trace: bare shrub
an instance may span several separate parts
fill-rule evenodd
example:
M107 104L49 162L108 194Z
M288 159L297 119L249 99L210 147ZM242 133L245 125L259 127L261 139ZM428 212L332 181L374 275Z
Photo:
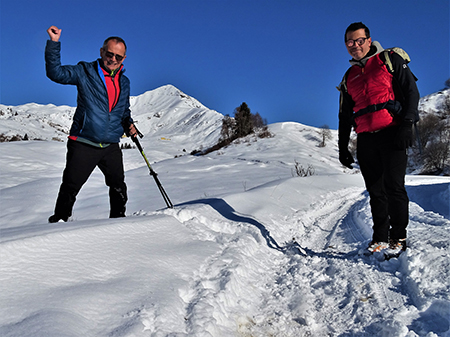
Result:
M435 114L424 114L417 126L418 128L418 133L422 146L422 154L421 158L423 162L423 166L424 172L429 172L441 173L449 165L450 159L450 129L449 120L441 117Z
M257 131L257 136L260 138L270 138L274 136L269 130L268 126L266 125L262 127Z
M321 138L321 143L320 141L319 147L325 147L327 141L332 139L332 134L328 125L324 124L326 125L323 125L318 133L319 134Z
M308 164L308 165L306 168L301 164L297 161L295 159L294 163L295 162L294 168L290 171L292 171L292 176L295 177L295 176L304 177L311 176L315 174L315 170L312 164Z

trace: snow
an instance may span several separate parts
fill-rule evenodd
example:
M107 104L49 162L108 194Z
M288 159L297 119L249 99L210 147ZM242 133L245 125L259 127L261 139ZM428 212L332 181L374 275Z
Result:
M68 223L47 224L47 219L52 213L64 166L65 137L74 108L31 104L18 107L0 107L3 112L0 132L32 136L43 140L0 143L1 170L0 175L0 336L293 336L450 336L450 258L450 177L406 175L406 184L410 199L409 249L398 258L384 261L379 257L360 254L371 238L371 218L369 201L360 172L341 167L337 159L336 131L332 130L334 139L322 148L316 128L290 122L269 125L274 137L262 139L251 137L206 156L190 156L190 151L212 144L218 139L222 116L172 86L166 86L132 99L133 114L144 137L141 141L145 152L175 207L167 208L137 149L123 150L129 196L126 219L109 219L108 191L101 173L96 170L78 196L73 216ZM305 178L294 175L295 161L306 167L312 164L315 173Z

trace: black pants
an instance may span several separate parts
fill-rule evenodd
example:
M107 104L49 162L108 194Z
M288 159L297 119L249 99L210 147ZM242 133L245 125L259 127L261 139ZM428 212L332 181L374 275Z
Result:
M381 131L373 133L364 133L358 134L357 145L357 157L360 167L370 198L370 202L373 221L373 240L380 242L386 242L390 239L399 239L406 238L406 229L409 219L409 201L404 183L407 163L407 154L405 149L401 150L395 148L394 143L394 139L398 129L397 127L392 127Z
M78 141L68 140L67 147L66 166L64 172L55 208L55 215L62 219L66 219L72 215L72 210L78 193L97 165L105 177L105 183L109 187L110 207L110 218L125 217L125 207L127 200L127 188L124 179L124 174L122 153L118 144L112 144L104 148L95 147Z

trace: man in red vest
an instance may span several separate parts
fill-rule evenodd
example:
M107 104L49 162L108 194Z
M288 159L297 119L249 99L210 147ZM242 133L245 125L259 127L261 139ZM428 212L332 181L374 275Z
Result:
M388 249L402 251L406 249L406 229L409 219L409 201L404 184L407 162L407 148L412 145L412 124L416 120L419 97L416 80L403 58L394 52L382 53L384 50L378 42L372 40L369 30L362 22L350 24L345 33L345 42L348 53L352 56L351 65L340 86L339 137L339 160L344 166L352 168L353 158L348 149L350 134L353 127L357 135L357 159L369 194L373 223L373 236L368 248L372 252ZM392 64L392 73L386 66L386 56Z
M92 62L80 62L76 65L61 65L60 48L61 29L51 26L47 31L50 38L47 42L45 51L46 73L51 80L58 83L76 85L78 91L77 106L68 138L66 163L54 213L49 219L50 223L61 221L67 221L72 214L72 210L78 193L96 166L100 168L105 177L105 183L109 187L110 213L110 218L124 217L127 198L127 187L124 180L124 172L122 154L119 144L121 136L125 133L131 136L136 136L136 131L130 113L130 80L124 75L123 62L126 57L126 43L119 37L111 37L106 40L100 50L100 58Z

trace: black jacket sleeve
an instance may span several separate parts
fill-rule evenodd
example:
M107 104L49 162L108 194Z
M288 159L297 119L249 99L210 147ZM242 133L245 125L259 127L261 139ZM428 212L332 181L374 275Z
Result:
M342 150L347 149L349 141L352 128L352 119L354 104L354 102L349 94L348 94L345 83L345 79L347 75L347 72L344 76L344 79L339 87L340 93L340 99L339 118L338 141L339 149Z

